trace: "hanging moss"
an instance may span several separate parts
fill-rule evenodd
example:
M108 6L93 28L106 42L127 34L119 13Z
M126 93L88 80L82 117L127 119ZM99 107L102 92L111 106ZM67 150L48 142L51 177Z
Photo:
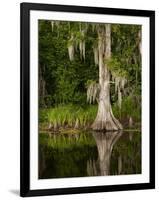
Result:
M70 61L73 61L74 60L75 46L74 36L72 33L70 40L68 42L68 52Z
M94 62L96 66L97 64L98 66L99 62L98 55L99 57L98 52L98 48L97 47L93 47L94 57Z
M91 104L95 102L95 99L96 101L99 97L99 94L100 88L99 84L94 81L90 80L87 82L87 102L89 102Z
M53 33L54 27L54 21L51 21L51 25L52 31Z

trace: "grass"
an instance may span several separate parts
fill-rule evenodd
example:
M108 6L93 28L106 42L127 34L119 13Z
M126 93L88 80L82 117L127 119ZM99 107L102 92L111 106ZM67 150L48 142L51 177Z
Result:
M39 122L44 124L45 125L47 124L55 130L59 128L59 127L74 128L82 128L90 126L91 122L92 124L96 116L97 110L97 105L87 105L83 107L75 105L70 105L72 104L68 105L60 105L54 108L46 109L40 109L39 118Z
M40 109L39 112L39 130L42 131L48 129L52 130L53 131L57 131L66 132L66 129L73 131L73 129L89 129L91 125L95 119L97 112L98 106L96 105L86 105L84 106L69 104L65 105L59 105L53 108L44 109ZM128 128L129 126L129 118L131 117L133 120L133 127L130 128L134 128L139 128L141 123L141 110L140 105L135 105L131 98L127 98L123 99L121 111L116 103L112 106L113 112L116 118L120 120L124 127L124 128Z

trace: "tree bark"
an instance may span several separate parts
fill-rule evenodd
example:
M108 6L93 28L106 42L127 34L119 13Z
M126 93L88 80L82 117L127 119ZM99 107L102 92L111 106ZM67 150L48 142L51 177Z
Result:
M118 120L114 117L111 106L110 97L110 73L108 69L107 63L106 61L110 59L111 55L111 25L106 23L105 27L99 28L98 35L98 42L99 62L99 80L100 90L98 106L98 110L96 118L93 124L92 125L92 129L95 130L106 130L110 131L114 130L118 130L122 129L122 126Z

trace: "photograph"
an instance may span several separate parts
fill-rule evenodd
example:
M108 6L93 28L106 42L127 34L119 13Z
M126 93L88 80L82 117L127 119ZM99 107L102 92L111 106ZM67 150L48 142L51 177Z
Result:
M42 179L72 177L99 176L134 174L140 174L142 169L141 160L141 139L142 141L141 120L142 101L141 94L141 66L142 50L141 25L80 22L45 20L38 20L38 55L39 59L38 66L38 94L39 100L38 104L39 108L38 114L39 146L39 178Z
M155 62L155 12L150 10L143 10L112 8L46 4L22 3L21 8L21 162L21 173L20 178L21 196L51 195L115 191L146 189L150 189L155 187L155 106Z

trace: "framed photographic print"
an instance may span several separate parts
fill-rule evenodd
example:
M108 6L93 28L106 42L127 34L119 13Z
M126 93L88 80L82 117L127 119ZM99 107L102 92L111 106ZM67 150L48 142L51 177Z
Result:
M110 8L39 4L29 3L21 3L21 10L21 171L20 192L21 196L27 196L65 194L145 189L155 188L155 11Z

